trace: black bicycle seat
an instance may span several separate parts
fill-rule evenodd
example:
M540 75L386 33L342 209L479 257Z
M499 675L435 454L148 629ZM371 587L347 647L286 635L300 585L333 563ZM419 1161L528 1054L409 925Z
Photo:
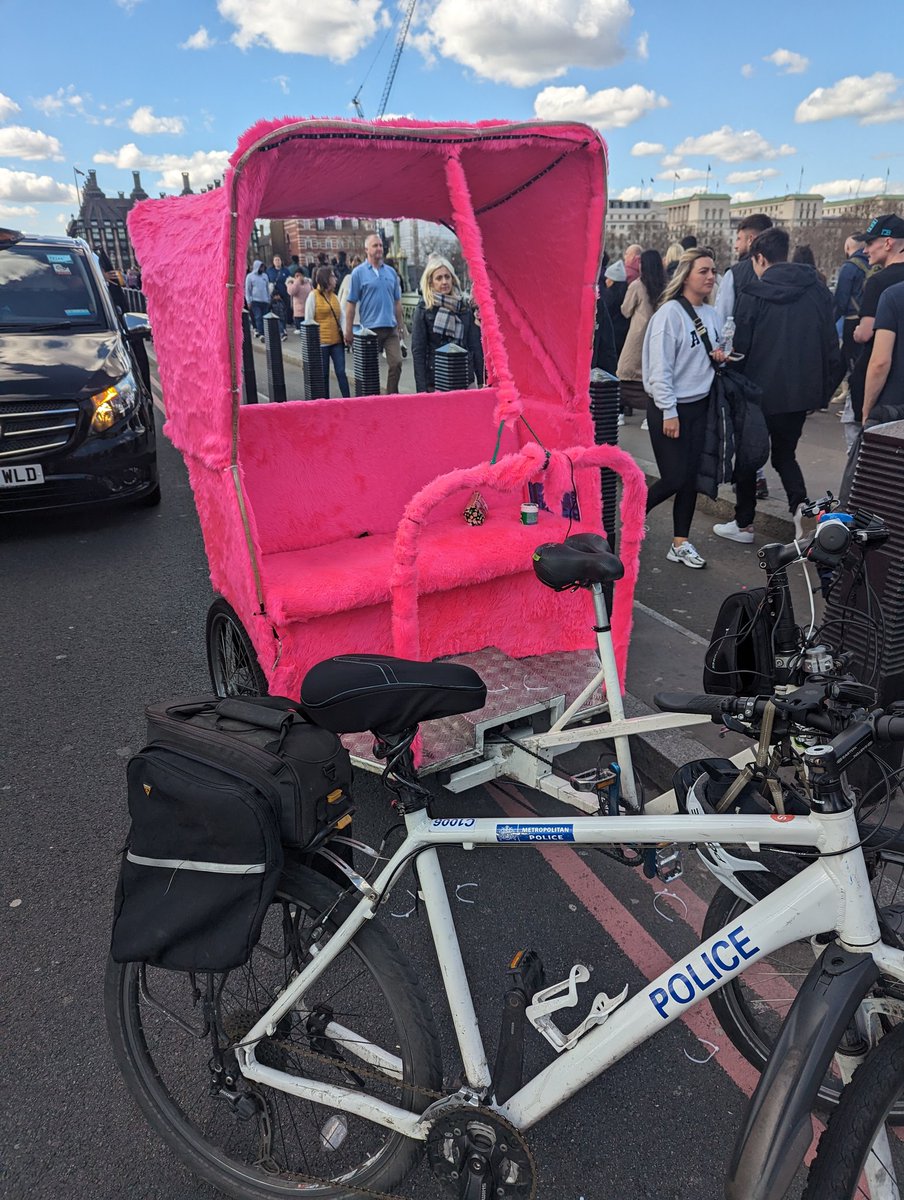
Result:
M585 587L617 581L623 577L625 569L620 559L610 551L608 541L597 533L578 533L567 538L561 543L547 543L538 547L533 554L533 565L536 576L545 585L555 590L564 590L576 587Z
M300 697L302 706L312 722L335 733L371 732L389 735L400 733L424 721L477 710L486 703L486 686L476 672L467 666L450 662L421 662L379 655L351 654L333 657L317 664L308 671L302 683Z

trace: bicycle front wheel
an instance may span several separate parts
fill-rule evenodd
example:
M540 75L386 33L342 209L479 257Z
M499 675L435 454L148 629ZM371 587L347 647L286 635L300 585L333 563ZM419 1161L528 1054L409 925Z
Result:
M320 876L301 865L287 868L249 964L225 974L192 976L133 964L109 964L105 993L107 1021L114 1053L128 1087L149 1122L193 1172L227 1194L245 1200L274 1200L303 1193L321 1200L359 1200L354 1189L389 1190L398 1185L416 1163L422 1144L361 1118L248 1081L239 1075L231 1046L239 1042L308 959L308 935L339 893ZM272 1038L259 1041L255 1054L261 1064L305 1078L351 1087L412 1111L422 1111L443 1082L439 1044L428 1001L393 939L374 920L365 926L278 1026Z
M809 940L800 940L765 956L710 997L710 1003L719 1024L739 1053L759 1071L763 1070L793 1001L816 960ZM751 906L723 885L719 887L707 911L703 927L703 941L715 935L722 927L742 919ZM820 1087L817 1104L830 1108L837 1105L843 1088L843 1080L831 1068ZM784 880L769 875L770 890L781 886Z
M900 1200L904 1195L904 1145L891 1121L892 1114L904 1104L904 1026L898 1026L882 1038L855 1074L821 1137L817 1153L810 1170L803 1200L847 1200L870 1197L874 1200Z

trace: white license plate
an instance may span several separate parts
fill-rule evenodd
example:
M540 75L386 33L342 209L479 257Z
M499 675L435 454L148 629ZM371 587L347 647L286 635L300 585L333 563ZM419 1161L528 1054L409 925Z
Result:
M18 487L44 483L43 468L39 465L0 466L0 487Z

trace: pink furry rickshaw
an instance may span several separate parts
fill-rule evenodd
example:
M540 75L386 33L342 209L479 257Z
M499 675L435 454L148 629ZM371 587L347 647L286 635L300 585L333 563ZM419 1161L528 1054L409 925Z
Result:
M186 460L217 598L208 619L208 648L214 684L223 695L264 690L297 698L307 668L336 653L370 652L424 659L466 655L487 680L496 713L562 711L597 671L593 615L584 590L557 592L539 585L531 563L535 547L580 532L601 533L600 466L622 476L621 555L626 574L614 591L613 640L618 672L623 679L643 518L644 478L632 458L615 447L594 446L588 394L597 277L605 210L606 150L598 134L582 125L488 122L473 126L309 119L260 122L242 136L221 189L139 204L129 224L143 273L167 414L165 431ZM445 224L456 233L469 267L481 319L489 385L478 390L410 395L380 395L243 406L240 343L246 249L255 219L307 216L368 218L379 212ZM487 712L473 715L467 736L424 728L424 770L480 757ZM519 520L529 481L542 482L547 506L535 527ZM476 489L489 505L483 525L468 525L462 512ZM576 489L580 521L563 516L563 498ZM602 708L599 692L584 697L588 713ZM352 747L358 761L368 759L365 736Z

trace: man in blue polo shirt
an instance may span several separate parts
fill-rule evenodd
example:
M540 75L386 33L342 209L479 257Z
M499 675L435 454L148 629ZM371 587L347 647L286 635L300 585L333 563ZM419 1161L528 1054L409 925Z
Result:
M383 243L379 235L373 232L365 241L366 261L352 270L346 312L345 341L350 348L353 343L354 318L356 305L359 325L374 331L377 336L379 349L385 352L388 368L386 393L398 393L402 362L400 337L404 333L401 302L401 290L398 276L393 268L383 263Z

